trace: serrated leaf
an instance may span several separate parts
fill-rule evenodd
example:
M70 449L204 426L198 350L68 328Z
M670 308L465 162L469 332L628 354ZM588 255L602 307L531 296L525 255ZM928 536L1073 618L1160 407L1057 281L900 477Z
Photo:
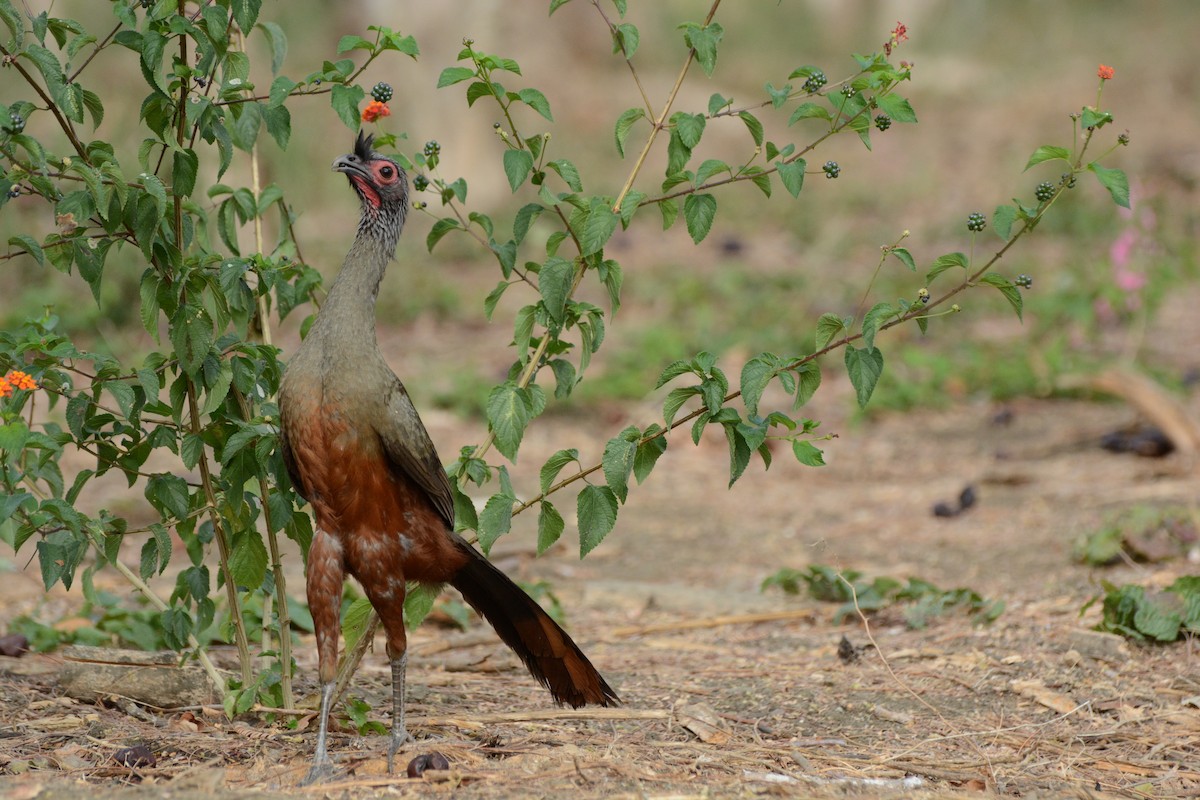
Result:
M674 127L674 132L678 134L680 142L689 150L694 149L701 139L706 125L706 118L699 114L689 114L685 112L678 112L670 117Z
M699 244L708 234L711 229L717 208L716 198L710 194L690 194L684 200L684 216L688 231L694 243Z
M286 57L288 46L287 38L281 26L274 22L266 21L258 24L256 28L262 31L267 39L272 53L271 62L271 74L277 74Z
M614 527L618 512L618 498L608 486L587 485L579 494L577 500L577 522L580 539L580 558L586 557L608 534Z
M1069 162L1070 156L1069 151L1064 148L1056 146L1039 146L1029 159L1024 169L1026 171L1032 167L1043 162L1053 160L1061 160Z
M448 233L453 230L463 229L461 224L457 219L447 217L437 220L431 228L426 240L427 251L431 252L437 243Z
M620 156L623 158L625 154L625 141L632 126L635 122L645 116L645 111L640 108L631 108L622 113L617 120L614 132L616 147Z
M446 67L440 74L437 83L438 90L476 77L475 70L465 67Z
M793 452L795 457L798 462L804 465L813 467L824 466L823 452L810 442L803 440L793 440Z
M737 114L744 123L751 135L756 147L761 147L764 139L764 129L762 124L755 116L748 112L744 111Z
M588 210L581 230L577 232L580 242L580 255L585 257L599 253L615 231L620 220L617 214L613 212L608 203L602 198L593 198Z
M501 536L506 534L510 531L514 500L514 496L501 492L490 497L479 516L478 541L481 548L485 554L489 553L492 546Z
M884 361L882 352L876 348L856 348L852 345L847 345L845 352L845 363L851 382L855 389L858 402L861 408L866 406L883 371Z
M575 268L573 263L559 257L552 257L542 266L538 276L538 287L547 310L553 320L559 324L563 323L566 304L573 281Z
M538 529L537 552L540 557L546 550L558 541L565 528L565 521L554 505L547 501L541 501L538 519Z
M876 98L879 108L896 122L909 123L917 123L915 112L908 100L898 95L890 93Z
M672 390L667 396L664 401L663 410L664 418L668 426L672 424L676 415L683 404L692 397L700 394L700 387L696 386L690 387L682 387Z
M815 350L824 350L829 344L845 327L841 317L832 313L824 313L818 320L815 338Z
M625 502L628 492L628 478L633 468L637 447L637 443L623 436L618 436L609 440L605 447L602 459L602 466L607 484L621 502Z
M1004 241L1008 241L1010 237L1012 227L1017 217L1017 211L1015 207L1011 205L1000 205L995 210L992 217L992 227L995 233Z
M823 106L813 102L805 102L798 106L793 112L789 119L788 124L790 126L803 119L816 118L831 121L832 117L828 109Z
M194 189L199 165L197 154L192 149L176 150L173 155L172 184L172 193L177 196L184 197L190 196Z
M528 177L533 168L533 156L526 150L509 149L503 153L503 162L504 170L512 191L515 193Z
M822 377L819 361L814 360L805 363L793 371L797 380L796 396L793 404L795 408L799 408L808 402L814 395L821 383Z
M540 91L534 88L524 88L517 92L518 97L525 103L536 111L547 120L553 122L553 118L548 101L544 94Z
M532 416L532 400L527 389L522 389L511 382L507 382L494 388L489 395L486 406L487 418L491 429L495 435L496 448L510 461L514 461L526 428Z
M171 322L170 337L181 366L188 374L193 375L197 373L203 361L207 356L214 342L213 322L207 311L202 307L190 303L181 307Z
M662 435L655 435L663 430L660 425L652 424L645 430L642 440L638 443L634 459L633 471L636 479L639 484L643 483L653 469L660 456L666 451L668 443L666 437Z
M901 261L907 267L912 271L916 272L916 265L911 253L905 248L899 247L895 247L890 249L889 253Z
M724 31L721 25L715 22L710 22L707 26L703 27L691 24L685 26L685 41L695 52L696 58L707 76L711 76L715 67L718 46L723 36Z
M876 304L864 315L862 325L862 340L867 349L874 348L874 339L880 327L887 319L895 314L895 309L888 303L882 302Z
M42 267L45 263L45 252L41 245L31 236L24 234L18 234L8 238L8 244L22 248Z
M583 188L579 171L572 162L566 159L557 159L547 163L547 167L555 171L573 192L582 192Z
M613 53L621 52L626 60L631 59L636 52L640 42L640 33L637 27L630 23L620 23L613 29Z
M1019 319L1023 319L1023 299L1019 290L1008 279L995 272L985 274L979 279L981 283L996 287L1005 297L1013 307Z
M359 104L365 96L365 92L359 85L333 84L331 92L331 106L345 125L353 131L357 131L361 123L360 113L358 109Z
M1127 176L1122 170L1114 168L1106 168L1093 161L1088 167L1089 171L1093 172L1102 185L1108 190L1114 202L1119 206L1130 209L1130 190Z
M968 259L962 252L955 252L938 257L926 275L926 284L932 283L935 278L943 272L954 267L960 267L965 270L968 266Z
M776 162L777 171L784 186L793 197L797 197L801 191L803 186L806 163L805 159L797 159L791 162L781 161Z
M766 387L775 376L780 364L778 357L770 353L764 353L749 360L743 367L740 378L740 387L744 404L751 416L759 416L759 402Z

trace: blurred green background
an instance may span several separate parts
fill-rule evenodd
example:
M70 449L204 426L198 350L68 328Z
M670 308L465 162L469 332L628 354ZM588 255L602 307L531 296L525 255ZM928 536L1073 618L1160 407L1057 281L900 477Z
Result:
M810 174L798 200L779 189L770 201L748 184L722 191L714 232L694 247L681 223L664 234L658 213L647 208L607 249L625 268L624 304L579 394L586 404L624 403L646 394L663 365L704 348L731 357L730 372L754 352L802 353L811 346L814 319L822 312L853 313L878 261L879 249L908 229L918 274L889 261L869 302L914 296L931 261L944 252L970 249L965 217L1018 197L1030 203L1035 185L1062 172L1049 165L1020 171L1038 144L1070 145L1070 113L1094 101L1098 63L1116 68L1103 99L1117 119L1102 141L1128 128L1133 141L1106 162L1129 173L1134 213L1122 213L1087 175L1035 234L1000 263L999 272L1034 276L1022 326L996 291L972 291L961 298L964 314L934 321L926 338L905 327L880 338L889 363L872 405L880 409L1054 391L1059 377L1130 357L1174 383L1184 381L1195 357L1197 186L1200 173L1200 81L1191 59L1200 5L1189 0L1134 4L1103 0L891 2L816 0L773 3L725 0L716 18L726 30L713 76L692 69L675 108L702 112L715 91L743 106L765 101L764 81L780 86L795 67L814 63L835 82L855 72L850 52L874 52L902 20L910 35L893 57L915 63L913 82L903 87L921 122L874 134L871 153L852 135L826 142L808 160L812 171L829 158L842 165L838 181ZM634 159L617 157L611 132L617 115L641 101L626 64L612 55L609 33L593 4L576 0L547 17L548 2L337 2L265 0L261 17L281 24L290 41L282 72L297 80L333 56L339 38L375 22L416 36L422 58L381 58L359 82L388 81L397 93L379 129L405 135L399 149L412 154L431 138L441 143L443 177L468 179L470 210L486 211L503 227L532 194L511 195L501 167L494 106L467 107L461 85L438 91L435 82L468 36L479 50L519 60L525 74L502 79L508 88L538 87L551 101L553 126L529 112L517 119L525 133L552 130L551 154L577 162L587 191L617 193ZM472 413L512 360L504 351L513 311L531 297L512 290L488 324L481 303L500 277L494 260L465 237L448 237L430 257L423 242L434 217L414 213L380 300L381 341L399 373L422 376L409 386L420 401ZM278 183L300 216L296 229L305 259L331 278L353 234L358 204L329 163L353 141L322 95L294 102L291 147L282 153L264 133L260 140L262 183ZM144 266L136 249L112 254L99 308L84 283L22 258L0 262L0 325L8 326L50 305L90 347L136 356L154 346L137 321L137 283ZM627 19L642 31L634 64L654 106L660 108L686 54L677 23L702 20L710 4L688 0L630 1ZM146 88L129 50L112 46L81 78L109 103L104 125L90 137L113 141L129 175L136 172L137 110ZM0 210L0 242L21 231L41 238L54 228L53 211L43 203L24 196ZM752 145L739 120L711 122L692 166L711 156L743 163ZM108 3L92 0L25 1L21 7L77 19L101 34L112 27ZM769 141L804 144L820 136L819 122L786 127L789 109L761 112ZM14 71L0 70L0 102L35 98ZM637 186L650 193L661 183L665 138ZM265 39L249 41L261 89L270 83ZM28 128L61 152L53 119L36 113ZM238 152L224 184L250 185L250 157ZM294 346L299 317L289 319L277 339L285 350ZM1000 246L990 228L976 243L977 256ZM648 130L643 122L628 139L635 153ZM611 1L598 4L615 21Z

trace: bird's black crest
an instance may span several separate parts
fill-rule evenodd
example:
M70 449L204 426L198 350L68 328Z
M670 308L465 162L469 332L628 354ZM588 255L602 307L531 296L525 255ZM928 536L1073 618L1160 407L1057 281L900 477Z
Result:
M367 134L360 129L354 148L354 153L361 161L366 162L373 160L374 154L372 148L374 134Z

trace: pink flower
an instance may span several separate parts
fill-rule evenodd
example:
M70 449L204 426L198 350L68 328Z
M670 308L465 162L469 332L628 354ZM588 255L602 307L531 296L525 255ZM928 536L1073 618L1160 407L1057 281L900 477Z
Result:
M1101 64L1098 69L1098 77L1102 80L1108 81L1114 77L1115 71L1113 67L1108 66Z

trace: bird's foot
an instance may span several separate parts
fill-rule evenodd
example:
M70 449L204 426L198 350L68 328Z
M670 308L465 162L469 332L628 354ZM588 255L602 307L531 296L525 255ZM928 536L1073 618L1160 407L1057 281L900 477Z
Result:
M306 786L327 781L334 776L335 772L333 762L327 759L315 761L309 771L305 778L301 781L300 786Z
M402 728L393 732L387 756L387 773L390 775L394 773L394 767L395 757L397 753L405 744L412 743L416 741L406 729Z

